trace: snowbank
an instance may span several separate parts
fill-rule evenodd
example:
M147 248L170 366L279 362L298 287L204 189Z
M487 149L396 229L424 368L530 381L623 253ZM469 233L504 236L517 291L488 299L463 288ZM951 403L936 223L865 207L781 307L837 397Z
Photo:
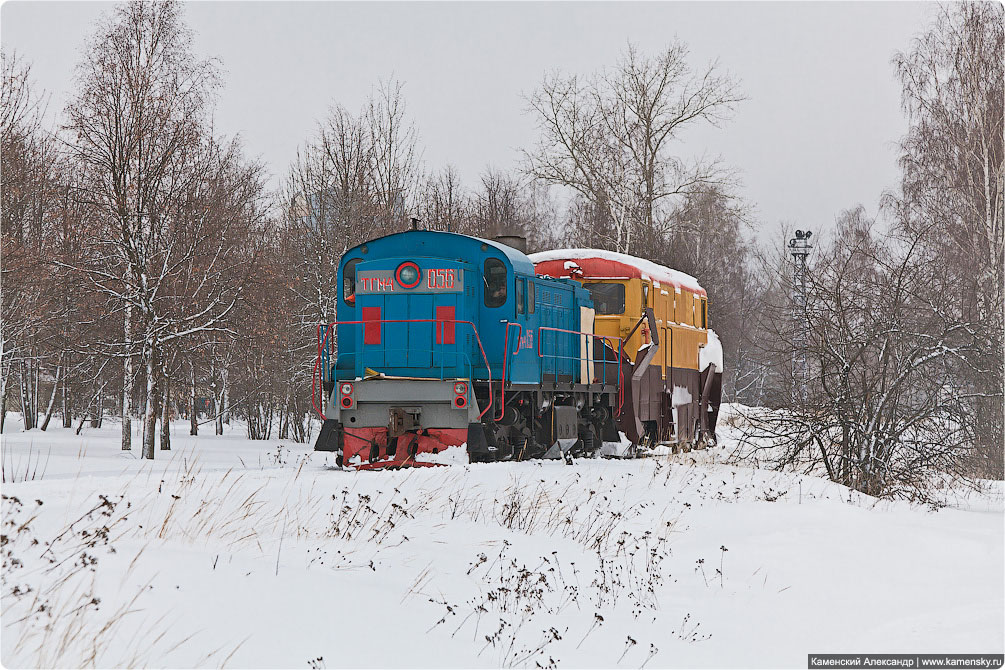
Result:
M721 342L714 330L708 328L707 335L707 344L699 348L699 370L704 371L710 364L715 366L713 372L724 372L723 353Z
M4 666L337 667L804 667L807 652L991 650L1004 647L1001 499L982 512L946 508L936 513L902 503L881 503L819 478L741 467L722 462L730 448L651 459L466 465L458 449L436 455L453 466L352 473L334 468L331 457L285 441L249 442L237 425L224 436L186 436L187 425L174 425L175 449L151 463L119 450L115 424L99 429L8 432L2 436L4 546L1 655Z

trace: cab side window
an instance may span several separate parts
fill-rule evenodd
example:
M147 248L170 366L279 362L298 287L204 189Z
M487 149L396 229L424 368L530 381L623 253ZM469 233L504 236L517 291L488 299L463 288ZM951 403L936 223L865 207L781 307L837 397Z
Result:
M502 306L507 301L507 270L505 264L500 259L490 258L484 262L484 272L483 279L485 287L484 300L485 307L493 308Z
M518 315L526 313L525 300L525 292L526 280L520 277L516 282L516 306Z
M356 279L356 266L362 259L351 259L345 265L343 269L343 300L350 305L355 305Z
M528 280L528 292L527 296L528 306L528 313L532 314L535 312L536 292L535 287L537 286L533 280Z

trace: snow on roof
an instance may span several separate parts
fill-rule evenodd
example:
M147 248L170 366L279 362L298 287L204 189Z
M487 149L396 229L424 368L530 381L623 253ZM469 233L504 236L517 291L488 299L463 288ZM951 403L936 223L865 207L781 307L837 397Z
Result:
M551 261L574 261L578 263L591 259L610 261L635 268L640 271L641 278L669 283L678 288L684 288L698 294L705 295L705 291L694 277L682 272L663 266L648 260L612 251L596 249L573 248L546 251L530 254L529 258L535 265ZM589 277L588 268L582 268ZM567 263L565 269L569 269Z

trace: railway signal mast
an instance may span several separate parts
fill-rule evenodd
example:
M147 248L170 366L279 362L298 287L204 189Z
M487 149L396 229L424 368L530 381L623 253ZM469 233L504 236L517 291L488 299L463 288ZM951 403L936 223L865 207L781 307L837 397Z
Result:
M795 230L795 237L789 240L789 252L793 259L792 301L793 305L793 344L792 361L793 383L793 400L805 404L808 396L808 375L807 352L808 340L807 305L807 258L812 247L809 241L812 235L811 231Z

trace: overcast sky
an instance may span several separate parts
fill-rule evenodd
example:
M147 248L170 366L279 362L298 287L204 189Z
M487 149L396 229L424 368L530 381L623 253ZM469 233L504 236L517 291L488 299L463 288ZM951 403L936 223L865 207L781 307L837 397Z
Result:
M738 77L749 98L722 129L706 128L689 133L679 145L681 155L719 155L740 173L743 196L755 205L762 236L783 221L818 230L831 226L838 211L862 202L872 214L883 190L897 185L896 144L907 128L890 59L929 24L937 7L929 3L904 2L530 3L432 3L242 2L188 2L186 13L199 55L220 59L224 82L215 117L220 133L240 135L248 154L262 159L276 183L333 101L356 111L378 80L392 76L403 81L408 107L420 133L426 169L437 170L451 162L472 188L485 167L516 168L521 148L532 146L538 136L524 99L550 69L586 74L614 63L629 39L650 54L662 48L675 35L690 46L692 62L700 65L714 59ZM73 86L73 69L99 15L114 6L110 2L5 2L0 10L0 38L6 52L15 51L31 63L36 84L49 94L50 119L55 123Z

